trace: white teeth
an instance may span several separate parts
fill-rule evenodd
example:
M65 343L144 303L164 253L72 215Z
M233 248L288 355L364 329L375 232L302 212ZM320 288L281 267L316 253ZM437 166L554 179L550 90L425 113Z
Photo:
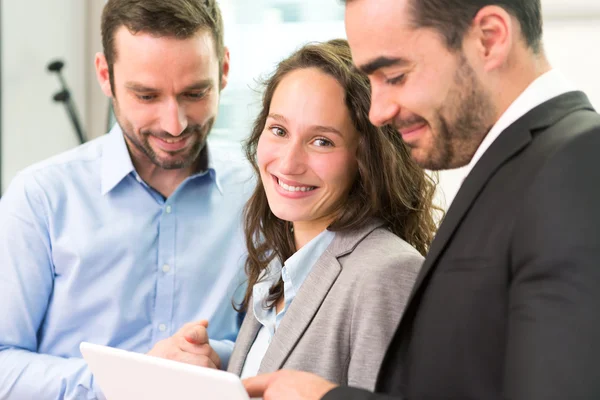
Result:
M185 137L179 137L177 138L170 139L164 138L158 138L162 141L170 144L179 142L186 139Z
M291 186L284 183L277 179L279 185L287 191L293 192L298 191L300 191L305 192L314 190L317 187L300 186L302 187Z

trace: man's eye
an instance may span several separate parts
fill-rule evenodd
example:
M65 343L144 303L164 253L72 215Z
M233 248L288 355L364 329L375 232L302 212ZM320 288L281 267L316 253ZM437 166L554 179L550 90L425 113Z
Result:
M388 84L392 85L402 83L404 80L406 75L404 74L402 74L395 77L387 79L386 82Z
M147 102L155 99L155 96L153 95L136 95L138 99Z
M206 95L207 91L203 91L199 92L195 92L189 93L188 92L187 97L194 100L198 100L204 98Z

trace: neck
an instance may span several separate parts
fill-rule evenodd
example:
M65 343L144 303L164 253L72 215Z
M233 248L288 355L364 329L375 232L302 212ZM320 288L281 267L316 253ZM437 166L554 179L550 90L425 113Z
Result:
M332 222L332 218L327 218L316 221L305 221L293 222L295 244L296 246L296 251L300 250L304 246L313 239L326 229L330 224Z
M508 66L500 78L498 79L496 87L493 92L496 100L496 121L501 117L508 108L527 88L533 82L542 75L552 69L544 54L542 53L538 55L521 55L528 58L526 62L515 62Z
M146 183L166 198L170 197L183 181L195 173L208 168L208 153L206 145L198 157L190 166L184 168L170 169L164 169L152 162L146 155L134 154L133 147L128 145L129 150L132 160L133 165L140 176Z

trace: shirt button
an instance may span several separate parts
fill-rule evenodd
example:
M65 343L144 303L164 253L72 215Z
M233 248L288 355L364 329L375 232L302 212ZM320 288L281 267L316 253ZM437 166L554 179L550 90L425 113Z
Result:
M162 271L165 273L168 273L170 270L170 266L168 264L164 264L162 267Z
M165 332L167 328L165 324L160 324L158 327L159 331L161 332Z
M172 210L172 207L169 205L167 205L165 210L167 214L170 214Z

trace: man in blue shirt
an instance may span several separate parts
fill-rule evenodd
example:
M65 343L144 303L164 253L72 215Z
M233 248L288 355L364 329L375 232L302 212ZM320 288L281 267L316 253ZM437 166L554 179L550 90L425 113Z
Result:
M237 151L205 142L217 114L220 91L226 86L230 59L223 42L222 18L215 1L185 0L108 0L102 18L103 53L96 56L96 72L102 89L112 100L118 124L107 135L27 169L15 178L0 202L0 399L94 399L103 397L78 349L81 340L145 353L167 340L187 323L209 320L210 352L199 356L225 368L237 331L236 315L230 303L241 282L245 249L241 227L241 210L252 188L251 172ZM153 353L161 355L159 345Z

